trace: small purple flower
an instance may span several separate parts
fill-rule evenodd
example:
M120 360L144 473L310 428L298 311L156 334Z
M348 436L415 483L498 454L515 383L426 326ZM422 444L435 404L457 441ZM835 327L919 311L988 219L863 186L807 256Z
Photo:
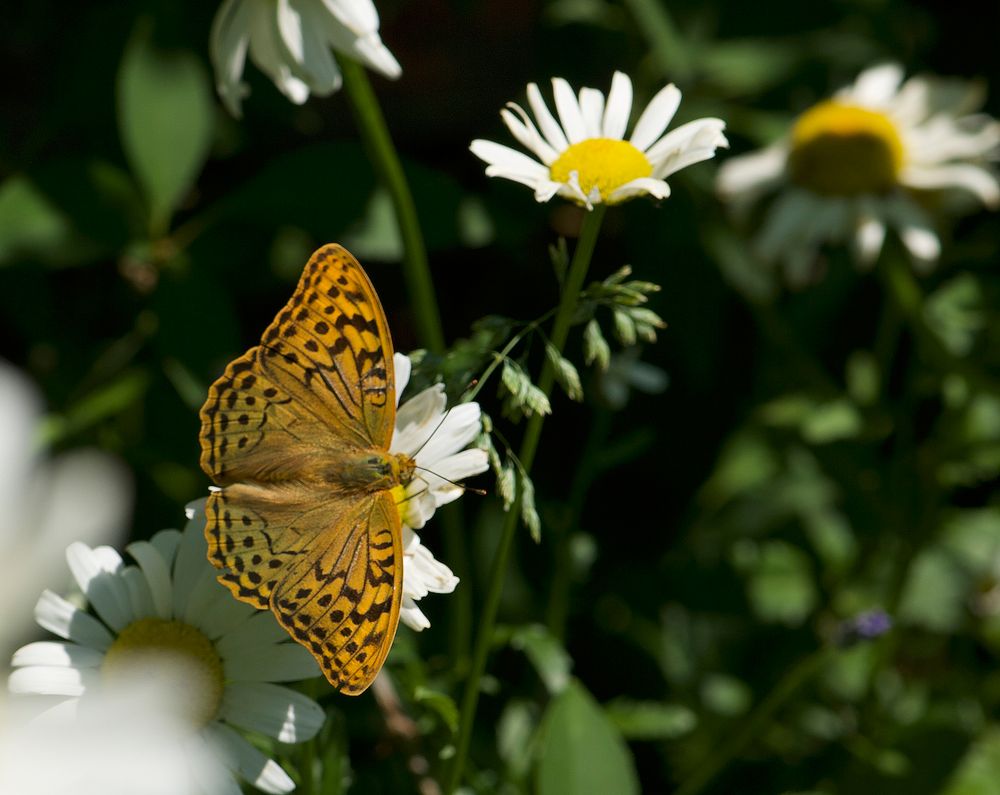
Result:
M872 609L858 614L852 618L844 621L840 624L836 637L837 646L849 647L863 641L873 640L881 636L890 630L893 624L892 619L888 613L881 609Z

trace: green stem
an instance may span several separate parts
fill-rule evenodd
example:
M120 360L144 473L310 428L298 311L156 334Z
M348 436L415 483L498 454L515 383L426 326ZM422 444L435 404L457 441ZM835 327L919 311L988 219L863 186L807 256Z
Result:
M822 668L836 650L832 648L821 648L801 660L787 672L766 697L762 700L748 717L740 729L722 743L684 782L676 791L674 795L695 795L701 792L737 757L760 735L775 712Z
M338 60L343 76L345 90L352 104L359 131L375 168L384 186L390 194L403 244L403 264L404 276L415 314L418 336L422 344L435 353L442 353L445 348L444 337L427 255L414 200L383 115L364 67L349 58L339 56Z
M471 666L466 681L461 706L459 733L454 757L444 793L453 793L460 785L469 748L479 695L481 679L485 671L487 657L492 643L495 621L502 592L508 560L520 514L519 498L506 515L492 569L486 598L479 621ZM550 337L551 343L560 354L566 342L581 290L587 274L605 211L604 205L598 205L594 210L586 214L563 290ZM526 474L530 472L540 439L544 416L534 413L528 420L518 457ZM554 384L555 372L550 359L546 356L538 381L539 388L548 396Z

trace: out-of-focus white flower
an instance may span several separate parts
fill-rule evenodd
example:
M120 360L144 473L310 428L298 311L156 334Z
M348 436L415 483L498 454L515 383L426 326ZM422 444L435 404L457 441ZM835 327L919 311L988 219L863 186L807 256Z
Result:
M248 50L251 59L275 84L286 97L296 104L303 104L311 93L325 97L341 87L341 75L330 48L394 79L401 74L401 67L379 37L379 17L371 0L224 0L214 19L210 47L218 91L228 110L235 116L240 117L242 100L249 91L242 77Z
M917 76L903 83L903 70L898 64L885 64L863 71L853 84L801 114L788 135L766 149L731 159L720 168L717 185L720 195L742 211L763 197L777 191L756 243L758 252L765 261L782 263L789 281L800 284L809 280L821 244L850 242L857 263L870 266L879 256L888 227L895 230L918 267L928 268L939 258L940 242L931 217L916 199L927 192L954 189L972 196L989 209L1000 205L1000 184L987 162L996 158L1000 144L1000 123L985 114L967 115L981 102L967 86Z
M21 795L197 795L237 795L240 791L219 775L221 769L205 747L190 742L190 724L174 710L176 695L167 691L165 683L154 680L94 695L85 700L67 701L40 713L36 705L11 698L0 704L0 792Z
M314 701L293 690L274 684L319 676L318 667L308 651L291 640L272 615L235 600L219 582L206 556L203 500L188 506L189 521L183 533L170 529L126 548L137 565L127 564L113 548L74 543L65 551L73 576L97 617L50 591L44 592L35 610L37 623L67 641L31 643L15 653L9 687L13 693L64 697L83 711L91 698L140 681L155 681L171 694L172 708L189 722L185 745L202 757L217 754L229 772L223 792L238 793L237 775L267 793L289 793L295 785L282 768L245 739L234 727L258 732L289 744L312 738L324 722L324 712Z
M437 384L420 392L399 407L390 452L405 453L414 459L418 468L405 488L399 487L397 499L403 526L403 596L400 619L417 631L430 627L429 621L415 603L429 593L452 593L459 581L448 567L436 560L414 531L423 527L438 507L456 500L465 490L454 482L485 472L488 467L486 451L474 448L466 449L482 430L480 406L474 402L460 404L448 409L443 385ZM397 400L409 381L411 366L409 358L397 352L394 361Z
M628 140L624 139L632 109L632 82L626 74L615 72L607 99L600 90L584 87L577 96L564 78L552 79L558 121L552 116L535 82L527 86L528 103L535 121L518 105L510 102L500 115L516 140L536 157L537 161L512 148L486 140L473 140L469 150L488 164L486 175L506 178L533 188L537 202L545 202L558 194L590 209L600 203L617 204L644 193L661 200L671 193L665 178L681 169L714 156L717 148L727 146L723 121L712 118L694 120L664 134L679 105L682 94L672 83L658 92L640 116Z
M0 581L0 602L6 611L0 632L0 655L9 655L20 634L30 623L30 606L37 597L38 590L59 573L64 550L73 538L95 543L120 537L131 505L130 486L125 468L108 456L96 451L75 451L47 461L40 445L39 398L31 384L14 368L0 360L0 548L8 564Z
M659 394L665 391L669 383L669 376L665 371L654 365L639 360L640 349L636 345L621 352L612 355L607 369L599 376L598 387L602 396L612 409L621 410L626 406L632 389L648 394Z

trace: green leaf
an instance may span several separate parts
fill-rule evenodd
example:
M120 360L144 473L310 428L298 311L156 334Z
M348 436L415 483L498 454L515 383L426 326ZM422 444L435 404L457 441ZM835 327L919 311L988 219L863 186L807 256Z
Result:
M550 703L544 718L536 772L536 789L539 795L610 795L631 795L639 792L638 779L630 753L620 733L593 698L578 681L572 680L563 692Z
M941 791L941 795L1000 795L1000 726L993 724L986 729L973 744L947 784Z
M583 397L583 391L579 375L575 367L569 360L562 356L552 344L547 342L545 347L546 355L553 367L556 379L571 400L580 401Z
M668 740L687 735L697 724L697 716L692 710L682 705L662 703L651 701L635 701L623 698L614 700L605 706L606 713L625 738L632 740Z
M783 541L770 541L760 544L747 539L733 546L734 565L748 576L748 595L756 613L765 621L779 622L792 626L800 624L814 607L818 598L809 557L799 549Z
M189 52L162 53L152 47L148 22L140 22L124 53L117 80L118 124L125 155L136 178L144 191L149 207L151 232L155 235L164 233L169 226L170 218L191 188L207 156L213 131L214 105L208 77L199 59Z
M0 185L0 264L18 255L37 256L57 251L65 246L72 234L70 223L61 211L56 207L25 177L14 175Z
M558 639L553 636L546 627L536 624L517 628L511 636L510 644L512 648L524 652L535 668L549 692L554 695L561 693L569 683L572 660Z
M458 709L453 699L443 693L432 690L424 686L417 686L414 692L414 698L416 702L430 708L437 714L453 734L457 731L459 715Z

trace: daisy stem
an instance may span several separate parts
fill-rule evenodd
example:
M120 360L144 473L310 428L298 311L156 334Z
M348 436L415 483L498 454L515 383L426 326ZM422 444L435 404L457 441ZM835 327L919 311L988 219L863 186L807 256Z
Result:
M444 793L453 793L461 783L469 748L481 684L494 634L494 627L506 574L507 564L520 516L520 494L506 514L492 568L485 602L480 616L471 665L465 684L461 706L459 732L455 754ZM565 282L549 339L555 350L561 354L566 342L578 301L590 264L606 208L598 204L594 210L585 214L580 234ZM528 420L518 457L525 473L530 473L540 438L545 415L533 414ZM536 385L547 395L551 393L555 379L555 372L550 358L546 356Z
M415 315L418 336L422 344L435 353L442 353L446 347L426 250L414 200L398 155L366 71L360 64L346 57L338 56L346 92L352 105L359 130L379 178L390 195L403 245L403 272Z

